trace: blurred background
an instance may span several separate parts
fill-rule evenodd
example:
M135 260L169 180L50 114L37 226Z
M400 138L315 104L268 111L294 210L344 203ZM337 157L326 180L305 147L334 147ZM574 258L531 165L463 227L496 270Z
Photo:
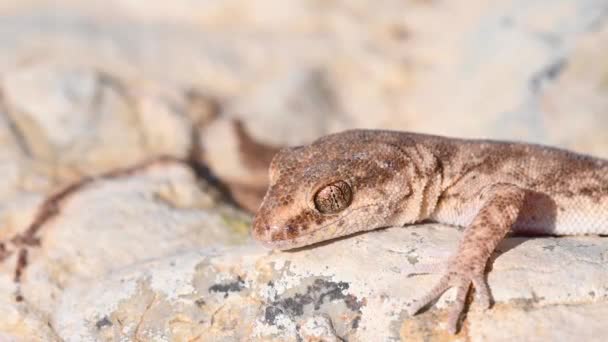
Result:
M34 169L43 178L29 182L33 188L63 181L127 165L158 154L184 156L192 151L193 138L202 143L201 151L213 171L229 181L249 177L235 158L238 141L229 122L237 117L253 140L273 146L301 144L328 133L356 127L394 129L456 136L518 140L556 145L608 158L608 0L521 0L497 1L379 0L371 1L287 0L242 1L236 0L207 0L145 1L5 0L0 3L0 159L3 193L10 192L12 182ZM13 162L24 157L27 165Z
M473 137L504 138L556 144L608 157L608 22L608 0L435 1L427 0L332 1L328 0L274 0L254 1L220 0L135 1L5 0L0 3L0 76L4 105L2 117L20 132L31 153L47 157L57 147L69 146L72 150L91 148L93 136L102 139L110 135L123 153L147 147L178 150L178 127L163 126L191 121L168 118L188 115L186 102L196 93L219 102L222 116L240 116L256 138L277 144L300 143L326 133L353 127L386 128ZM98 132L111 125L119 132ZM154 135L168 135L157 141Z

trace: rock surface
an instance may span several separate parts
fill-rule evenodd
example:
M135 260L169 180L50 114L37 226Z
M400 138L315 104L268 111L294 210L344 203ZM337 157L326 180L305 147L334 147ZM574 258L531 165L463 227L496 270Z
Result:
M408 276L415 264L439 262L456 247L459 232L451 227L428 225L419 227L394 228L350 238L295 252L271 252L255 246L192 251L155 261L133 265L92 283L83 282L65 292L52 323L59 334L74 341L91 340L259 340L294 341L335 340L368 341L450 339L442 325L446 319L445 304L453 293L448 292L435 308L412 318L407 313L407 307L414 297L422 295L437 277L433 275ZM489 281L496 303L492 309L484 312L473 304L458 338L476 341L491 340L511 341L516 340L542 341L573 337L594 340L608 333L608 328L602 323L608 311L608 240L581 236L577 238L509 239L501 244L499 255L492 266Z
M44 225L37 236L42 242L41 246L22 247L14 239L32 219L35 206L40 203L40 198L34 196L29 200L28 215L5 221L4 235L13 232L4 239L4 248L9 254L3 259L0 277L0 312L5 312L8 319L0 319L0 328L6 335L27 340L36 336L45 341L66 339L71 335L56 335L49 326L49 322L65 289L86 280L95 279L108 273L145 260L166 257L186 250L201 248L208 245L227 245L240 244L248 240L249 218L232 209L216 204L210 195L201 191L191 169L176 163L158 163L139 170L135 173L94 181L68 197L59 204L59 213ZM20 263L19 247L26 248L28 257L17 283L14 274ZM14 206L7 215L21 208Z
M604 237L511 239L503 243L488 278L497 304L488 312L478 311L473 303L460 336L450 337L441 330L448 293L433 310L412 318L405 313L408 303L432 283L434 276L407 276L412 264L442 261L454 247L460 233L451 227L433 226L388 229L290 253L273 253L251 243L247 235L249 216L235 208L228 195L252 211L264 187L267 157L260 148L243 149L242 136L232 123L238 118L252 139L267 147L305 143L323 134L354 127L398 129L448 135L534 141L608 157L608 2L603 0L387 1L318 1L296 0L241 1L125 1L28 0L0 2L0 258L0 341L175 340L303 340L307 341L432 340L546 340L567 339L602 340L607 332L604 317L608 316L608 246ZM46 197L80 179L131 166L161 155L185 159L183 163L158 163L132 173L98 179L59 201L59 211L34 236L40 243L20 241Z

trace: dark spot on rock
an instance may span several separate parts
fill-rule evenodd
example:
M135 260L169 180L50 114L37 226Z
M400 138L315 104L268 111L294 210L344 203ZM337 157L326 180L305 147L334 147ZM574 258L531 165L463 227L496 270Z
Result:
M202 298L195 300L195 305L196 303L197 307L202 308L206 303L204 299Z
M349 294L345 296L345 303L348 308L353 311L359 311L364 304L363 301L358 301L356 297L353 295Z
M267 307L266 308L264 318L265 322L272 324L274 324L277 316L283 313L283 312L280 307L274 306L269 306Z
M101 330L102 328L112 326L113 324L109 319L107 316L101 319L102 320L97 321L95 325L98 330Z
M533 76L530 81L530 87L533 92L538 92L545 84L554 79L558 77L564 69L567 63L566 59L559 59L541 70L536 72Z
M390 33L392 37L396 40L404 40L410 37L410 31L405 27L401 25L393 25L390 29Z
M264 319L267 324L275 324L277 316L281 314L293 318L303 316L307 308L314 311L322 310L324 304L336 301L343 301L346 307L357 314L354 320L350 325L357 328L361 313L361 308L364 304L364 301L359 300L354 296L350 294L343 294L349 288L349 284L345 282L334 282L321 279L316 279L312 285L307 286L305 291L294 295L276 300L269 304L265 310Z
M246 287L245 286L243 279L239 276L236 281L224 284L216 284L209 287L209 292L218 293L224 293L224 298L227 298L230 292L239 292Z

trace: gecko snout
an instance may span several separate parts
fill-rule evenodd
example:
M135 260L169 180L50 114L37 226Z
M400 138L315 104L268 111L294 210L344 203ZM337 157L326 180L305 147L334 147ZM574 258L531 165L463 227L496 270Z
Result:
M268 221L264 219L258 214L254 219L252 226L252 236L257 240L262 242L271 241L273 231L276 231L276 227L272 226Z
M267 247L276 248L283 242L298 235L299 231L298 227L294 225L271 221L258 214L254 219L252 226L252 235L254 239L260 242Z

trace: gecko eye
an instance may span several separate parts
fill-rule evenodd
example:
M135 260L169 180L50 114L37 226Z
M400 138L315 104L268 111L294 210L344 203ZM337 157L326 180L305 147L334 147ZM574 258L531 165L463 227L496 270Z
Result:
M350 186L345 181L336 181L325 186L316 193L314 197L314 203L317 210L324 214L331 214L339 212L345 209L350 205L352 198L352 191Z

